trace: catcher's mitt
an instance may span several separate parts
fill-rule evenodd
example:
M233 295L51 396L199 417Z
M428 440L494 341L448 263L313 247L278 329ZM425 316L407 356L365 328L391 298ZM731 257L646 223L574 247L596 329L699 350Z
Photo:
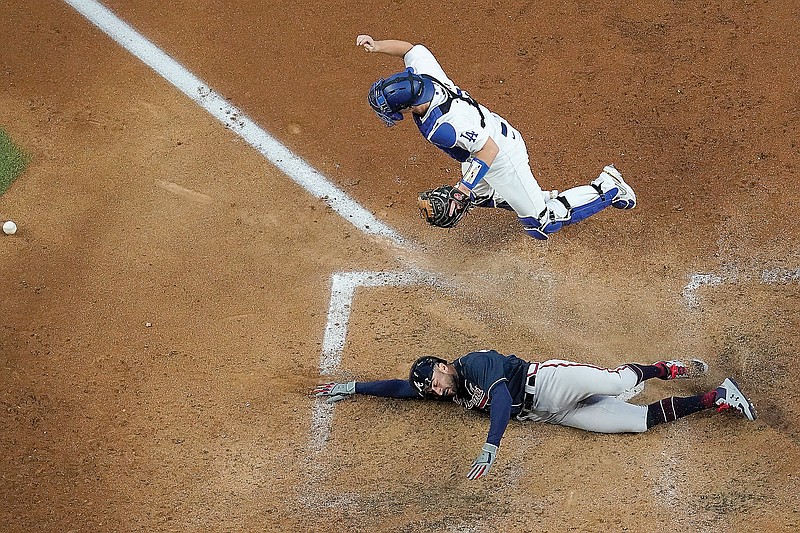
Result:
M432 225L443 228L451 228L459 222L467 212L470 206L470 195L462 192L457 188L445 185L419 194L418 201L421 217Z

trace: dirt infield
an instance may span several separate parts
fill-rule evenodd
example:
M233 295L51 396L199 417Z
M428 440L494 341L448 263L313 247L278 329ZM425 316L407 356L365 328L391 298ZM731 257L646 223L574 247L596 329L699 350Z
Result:
M33 158L29 168L0 200L0 219L14 218L20 231L0 240L0 527L9 531L655 531L798 531L800 485L800 373L796 363L800 338L800 154L798 130L800 13L792 2L542 3L504 1L468 7L456 2L427 3L108 0L106 5L409 241L405 250L360 230L281 173L244 141L60 0L1 2L0 126ZM561 357L606 365L700 355L713 365L707 380L649 384L635 403L700 392L733 375L757 404L759 421L703 413L642 435L596 435L553 426L511 423L490 477L471 483L465 473L485 439L489 419L451 406L359 398L323 412L306 394L319 381L334 275L352 272L406 272L416 267L434 280L357 288L332 377L365 380L405 376L410 362L425 352L453 358L473 349L492 348L533 360ZM541 243L527 237L509 212L476 211L450 232L425 227L415 211L416 192L455 179L456 166L422 140L411 123L387 131L365 103L372 81L401 68L395 59L367 54L353 45L358 33L422 42L431 48L452 78L525 134L535 173L543 187L561 189L590 180L611 161L636 189L640 205L631 212L608 210Z

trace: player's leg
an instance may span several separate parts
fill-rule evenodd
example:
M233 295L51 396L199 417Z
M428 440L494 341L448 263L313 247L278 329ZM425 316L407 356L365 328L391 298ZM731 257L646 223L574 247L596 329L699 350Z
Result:
M622 178L622 174L612 165L608 165L591 184L574 187L560 193L554 198L546 199L542 210L535 210L541 205L537 202L534 209L517 206L513 203L509 202L516 212L526 233L534 238L543 240L563 227L584 220L610 206L620 209L631 209L636 206L636 196L632 189ZM524 187L526 182L523 178L517 186Z
M542 190L530 168L527 150L523 140L518 136L515 140L501 139L498 143L501 149L492 165L492 170L486 177L483 182L478 184L473 192L476 197L473 205L488 207L498 207L515 211L527 234L538 239L546 239L548 234L560 229L560 223L546 229L551 218L546 203L559 195L558 191ZM492 192L490 198L485 190L481 186L489 188Z
M604 433L637 433L647 431L649 407L631 404L611 396L593 395L577 404L571 408L553 416L548 422L593 432Z
M689 397L672 397L663 399L647 406L647 428L667 422L673 421L691 414L716 407L718 411L735 410L749 420L755 420L757 416L754 406L746 396L740 390L737 383L730 378L729 377L717 388L708 392Z
M505 200L486 180L483 180L475 186L471 192L472 204L473 207L493 208L498 208L513 211L513 209Z
M708 364L704 361L696 358L687 361L677 360L660 361L649 365L644 365L636 363L631 363L626 365L636 372L639 379L637 383L649 379L658 378L663 380L667 380L689 378L694 378L706 374L708 370Z
M499 207L516 211L518 215L522 213L528 215L538 214L546 208L545 202L557 195L557 191L543 191L533 175L529 165L528 155L524 142L518 139L513 142L506 140L498 144L501 148L492 165L494 171L489 173L483 181L477 184L473 191L478 206ZM462 171L466 170L467 163L463 163Z
M656 378L665 380L681 378L696 377L707 372L708 366L704 361L697 359L685 362L676 360L668 361L660 361L651 365L632 363L611 369L589 364L558 360L549 360L541 363L536 379L536 397L534 401L534 410L555 413L567 409L593 395L617 396L639 384L644 380Z
M636 204L636 198L633 189L624 181L620 172L612 165L607 165L597 178L588 185L575 187L562 192L554 201L548 202L548 206L556 213L557 218L562 220L563 225L569 225L585 219L610 206L622 209L632 209Z
M640 375L627 365L612 369L588 364L559 360L549 360L540 364L535 383L536 388L533 401L532 410L556 413L567 410L589 397L595 395L616 396L636 386L640 381Z
M472 190L472 207L497 208L514 211L510 204L496 191L485 182L482 182ZM558 196L559 190L541 190L542 200L545 202ZM480 186L485 184L485 188Z
M597 395L589 397L572 407L547 418L547 422L600 433L644 432L657 425L674 421L692 414L717 407L717 412L735 410L749 420L755 420L757 415L753 405L732 379L728 378L715 390L689 397L669 397L645 406L630 404L614 397Z

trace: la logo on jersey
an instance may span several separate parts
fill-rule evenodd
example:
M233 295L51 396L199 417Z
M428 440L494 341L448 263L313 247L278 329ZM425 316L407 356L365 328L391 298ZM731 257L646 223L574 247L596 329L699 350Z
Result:
M461 133L461 137L467 138L466 139L470 142L474 142L477 138L478 134L474 131L469 131Z

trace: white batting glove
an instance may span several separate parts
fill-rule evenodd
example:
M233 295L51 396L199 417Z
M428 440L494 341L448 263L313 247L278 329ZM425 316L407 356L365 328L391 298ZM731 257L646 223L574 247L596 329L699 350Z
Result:
M473 463L467 477L471 480L477 479L485 475L490 470L491 466L496 459L498 447L495 445L489 443L485 443L481 452Z
M335 382L321 384L316 387L313 392L316 397L327 397L326 403L331 404L342 400L354 394L355 394L355 381L343 383L333 383Z

